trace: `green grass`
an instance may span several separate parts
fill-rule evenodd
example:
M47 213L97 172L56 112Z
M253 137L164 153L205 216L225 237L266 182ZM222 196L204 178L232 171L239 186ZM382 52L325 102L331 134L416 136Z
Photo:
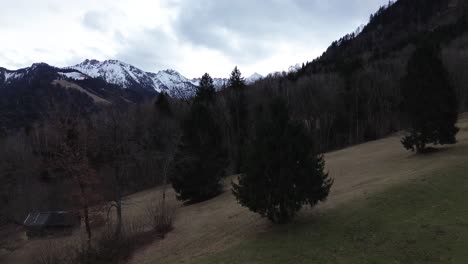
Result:
M220 263L317 263L321 264L334 263L352 264L375 263L468 263L468 164L441 171L390 189L385 192L375 195L364 201L356 201L327 212L323 215L307 219L302 219L295 223L284 226L276 227L274 231L260 235L254 240L244 242L240 245L221 253L203 258L197 262L201 264Z

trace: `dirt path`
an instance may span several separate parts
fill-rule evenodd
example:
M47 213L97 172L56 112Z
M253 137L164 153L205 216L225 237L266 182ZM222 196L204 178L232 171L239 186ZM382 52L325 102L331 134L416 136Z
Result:
M325 157L330 174L336 180L327 202L312 210L304 210L301 214L301 221L306 221L310 215L319 212L324 212L328 209L357 198L361 198L403 181L409 180L436 169L468 161L468 114L462 120L458 126L462 128L458 136L459 143L455 146L447 147L436 153L430 155L416 156L404 150L401 145L399 135L326 154ZM221 251L238 243L244 239L253 238L262 232L268 231L272 224L238 205L229 189L230 178L226 182L226 192L214 199L200 204L179 208L174 230L164 240L156 242L136 252L130 263L134 264L171 263L190 263L202 256ZM147 202L161 196L159 188L143 192L127 197L124 210L124 217L130 219L144 215ZM31 255L45 241L29 241L2 259L0 263L10 263L19 264L31 262ZM174 192L170 189L168 195L170 202L176 203Z
M436 153L430 155L416 156L404 150L400 143L400 136L396 135L385 139L356 146L346 149L326 154L325 157L330 174L335 180L329 199L316 210L306 210L302 213L302 217L331 208L350 200L366 196L390 186L416 177L439 168L468 161L468 119L466 115L459 125L462 129L458 136L459 143L455 146L447 147ZM167 236L165 240L157 242L137 252L131 261L132 264L169 263L189 263L202 256L223 250L247 238L251 238L271 228L271 224L267 221L239 206L230 192L226 191L223 195L205 203L181 208L175 224L175 230ZM155 194L150 192L134 195L130 200L142 202Z

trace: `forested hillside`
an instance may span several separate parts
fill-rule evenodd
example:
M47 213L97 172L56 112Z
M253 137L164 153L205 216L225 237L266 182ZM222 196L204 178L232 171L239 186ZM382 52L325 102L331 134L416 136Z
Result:
M303 65L298 71L272 75L254 85L251 98L257 101L265 95L280 94L287 97L294 112L295 118L305 120L315 133L322 151L328 150L379 138L399 130L405 126L400 114L400 80L406 72L407 61L417 46L426 42L430 42L440 47L440 53L451 81L457 92L460 111L465 111L468 106L467 88L468 44L468 28L467 17L468 3L464 1L433 0L425 1L400 0L382 7L374 14L370 16L370 21L360 32L347 35L337 41L333 42L324 54L316 59Z

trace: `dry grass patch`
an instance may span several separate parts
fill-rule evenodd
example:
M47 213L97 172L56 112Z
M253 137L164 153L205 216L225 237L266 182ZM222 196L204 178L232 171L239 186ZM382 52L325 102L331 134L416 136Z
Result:
M174 226L174 223L176 215L176 207L172 204L166 202L158 201L156 202L150 202L146 208L146 212L150 226L155 232L164 238L167 233L173 230Z

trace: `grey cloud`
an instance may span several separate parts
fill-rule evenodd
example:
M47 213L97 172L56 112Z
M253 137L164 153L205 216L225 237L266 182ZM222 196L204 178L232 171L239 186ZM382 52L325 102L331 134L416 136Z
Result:
M0 54L0 60L1 62L0 67L4 67L10 70L16 70L22 68L28 67L29 66L36 61L28 57L23 59L23 61L18 61L17 56L15 55L21 54L20 51L14 50L8 50L8 52L4 54L6 55Z
M125 35L118 31L113 32L114 40L123 46L115 57L146 70L164 69L183 63L183 58L179 49L183 46L189 46L195 48L204 48L220 52L235 64L242 65L252 64L272 56L280 51L280 43L286 43L288 47L308 46L312 49L332 41L355 29L349 26L359 21L365 22L366 18L387 0L263 0L254 1L248 0L199 0L195 1L183 0L163 0L162 5L177 14L170 23L171 35L159 29L146 30ZM315 58L303 58L310 60Z
M244 61L264 58L275 52L274 45L268 45L277 41L302 42L336 38L337 32L342 32L342 28L349 28L349 23L366 16L375 10L379 2L383 4L388 0L351 0L347 1L339 0L265 0L261 1L241 0L220 0L178 1L170 0L168 5L177 7L179 16L173 22L173 28L178 37L185 41L197 46L201 46L221 51L234 59Z
M60 65L66 67L74 65L79 63L89 58L80 53L79 53L72 49L70 49L66 52L68 52L68 56L65 58L63 58L63 65Z
M100 12L94 11L89 11L84 14L82 21L83 26L92 30L100 31L103 32L107 30L106 21L107 23L107 18L106 14Z
M115 30L113 36L115 41L116 41L121 44L125 44L126 42L126 38L119 30Z
M15 70L24 66L23 64L19 63L18 63L14 60L7 56L0 53L0 61L4 62L3 63L0 67L5 67L10 69L8 70Z
M177 41L169 35L158 29L154 29L150 30L144 30L128 37L125 42L123 42L122 35L117 33L113 36L122 43L125 43L122 49L116 54L116 58L134 65L146 71L152 71L169 68L177 62L181 60L177 46Z

